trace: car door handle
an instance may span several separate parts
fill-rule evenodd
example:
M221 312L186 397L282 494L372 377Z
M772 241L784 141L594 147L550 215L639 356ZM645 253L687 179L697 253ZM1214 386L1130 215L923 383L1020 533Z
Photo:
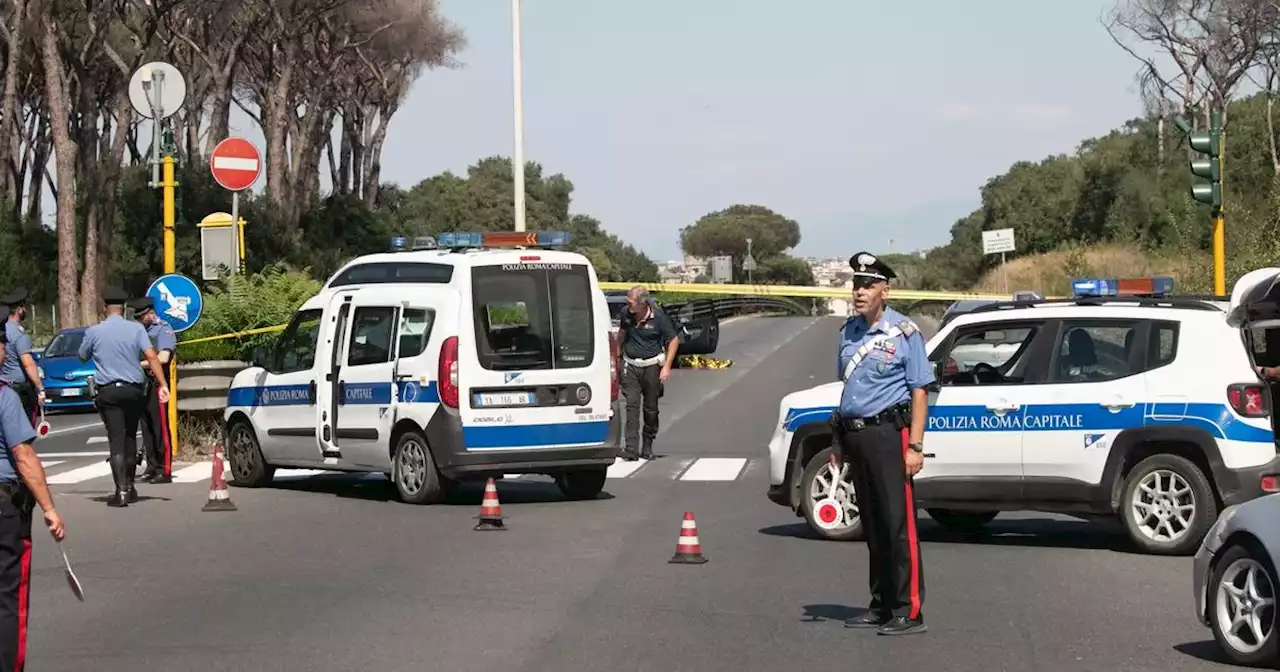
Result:
M337 385L337 400L339 405L345 405L345 381L340 380Z
M1002 401L996 403L987 405L988 410L997 413L1001 413L1019 410L1021 405Z
M313 380L308 382L307 397L308 402L314 404L316 400L316 396L317 386L316 381Z
M1136 404L1132 401L1119 399L1101 404L1105 407L1113 411L1119 411L1119 410L1133 407Z

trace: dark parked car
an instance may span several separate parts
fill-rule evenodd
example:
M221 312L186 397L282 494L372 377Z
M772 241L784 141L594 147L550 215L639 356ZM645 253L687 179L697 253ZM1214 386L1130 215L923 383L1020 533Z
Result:
M680 336L681 340L677 355L704 355L714 353L718 347L719 327L719 319L714 310L714 303L710 300L695 300L690 302L666 305L658 302L672 320ZM605 292L611 315L612 330L616 332L622 314L627 308L625 290Z

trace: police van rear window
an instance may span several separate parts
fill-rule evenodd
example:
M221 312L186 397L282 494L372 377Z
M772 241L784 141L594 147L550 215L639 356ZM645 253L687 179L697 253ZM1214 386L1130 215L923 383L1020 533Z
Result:
M576 369L591 366L594 357L593 298L588 267L581 264L544 263L520 263L473 267L472 272L472 289L477 351L481 366L490 370Z
M353 266L341 272L328 286L333 287L361 284L413 283L438 284L447 284L451 281L454 267L450 265L421 262L372 262Z

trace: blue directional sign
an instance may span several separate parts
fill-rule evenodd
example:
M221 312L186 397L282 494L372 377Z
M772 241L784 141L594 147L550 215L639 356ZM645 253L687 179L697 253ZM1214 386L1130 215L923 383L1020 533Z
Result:
M147 297L152 299L156 313L171 326L174 332L182 332L194 326L202 313L203 305L202 295L194 282L186 276L179 274L167 274L155 280L146 292Z

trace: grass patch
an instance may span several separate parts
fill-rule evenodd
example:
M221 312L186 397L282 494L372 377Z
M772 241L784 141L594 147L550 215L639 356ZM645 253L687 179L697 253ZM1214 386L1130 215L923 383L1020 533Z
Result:
M178 413L178 461L195 462L211 460L213 451L213 446L222 440L222 419L223 411L218 410L210 411L184 411Z
M1140 278L1160 275L1173 277L1175 284L1175 292L1182 293L1205 291L1201 287L1213 268L1208 255L1180 255L1146 252L1135 248L1116 245L1091 247L1067 247L1058 251L1012 259L1003 266L988 271L972 289L977 292L1000 294L1023 290L1036 290L1047 296L1070 296L1072 280L1090 277L1117 278Z

